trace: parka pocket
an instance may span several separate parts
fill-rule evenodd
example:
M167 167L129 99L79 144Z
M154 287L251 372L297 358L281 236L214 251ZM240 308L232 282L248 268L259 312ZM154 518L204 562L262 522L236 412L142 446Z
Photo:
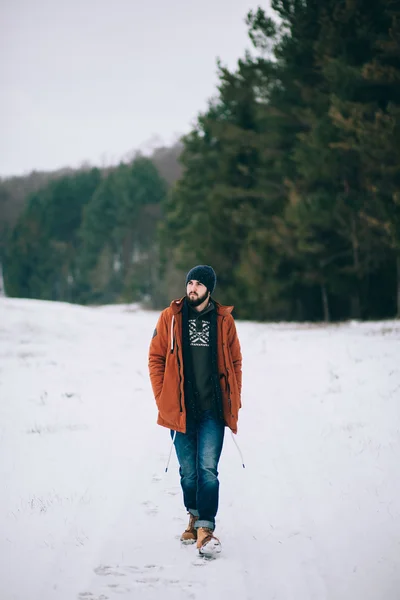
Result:
M219 376L221 385L223 385L226 392L228 393L228 389L227 378L225 374L221 372ZM223 379L223 384L222 382Z
M230 385L228 379L228 377L223 373L221 374L220 375L220 380L224 379L224 389L229 409L229 414L230 414L232 418L234 415L232 409L232 405L231 392Z

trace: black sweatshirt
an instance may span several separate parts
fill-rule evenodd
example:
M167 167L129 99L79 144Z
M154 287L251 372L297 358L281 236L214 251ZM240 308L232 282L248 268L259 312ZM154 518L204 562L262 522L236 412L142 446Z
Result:
M210 339L210 322L211 312L215 310L214 304L211 301L201 313L189 306L188 314L189 344L191 355L191 364L193 371L193 381L192 383L196 397L197 408L201 411L212 409L214 402L214 395L212 375L212 369Z

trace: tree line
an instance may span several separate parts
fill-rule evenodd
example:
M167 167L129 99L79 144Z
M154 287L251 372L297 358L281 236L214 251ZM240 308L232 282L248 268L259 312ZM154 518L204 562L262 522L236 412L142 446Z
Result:
M142 157L105 175L96 169L54 181L30 199L8 241L4 257L4 273L7 294L88 302L147 299L158 308L172 295L182 291L182 275L195 263L213 264L218 276L217 298L236 305L237 316L248 319L333 320L352 318L383 318L400 314L400 8L398 0L324 0L271 0L276 19L268 16L261 8L246 15L252 47L231 71L220 63L218 92L182 141L181 176L169 186L151 161Z
M156 232L161 213L161 205L167 190L167 185L150 158L138 157L130 164L121 163L118 167L102 172L98 169L83 170L50 182L46 187L31 195L8 240L4 255L4 281L7 294L12 296L66 301L84 303L101 303L149 299L157 284L157 255Z

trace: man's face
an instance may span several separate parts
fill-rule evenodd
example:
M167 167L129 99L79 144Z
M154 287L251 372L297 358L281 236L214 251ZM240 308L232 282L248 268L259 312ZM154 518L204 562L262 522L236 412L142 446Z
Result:
M186 293L188 302L191 306L195 307L200 305L206 300L209 295L207 288L203 284L198 281L194 280L190 280L187 285Z

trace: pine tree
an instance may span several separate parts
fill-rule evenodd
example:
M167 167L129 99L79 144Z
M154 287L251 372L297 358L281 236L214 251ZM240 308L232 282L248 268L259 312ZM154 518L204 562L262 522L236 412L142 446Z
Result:
M78 232L82 218L83 208L89 201L99 181L100 175L98 170L94 169L90 171L78 173L74 176L63 177L56 181L51 181L48 185L31 196L24 211L20 216L7 244L4 262L4 277L6 290L9 295L43 299L76 301L74 290L76 274L76 263L79 250Z
M397 314L400 316L400 120L400 4L392 0L383 0L375 6L375 12L372 16L374 27L370 26L367 32L371 50L357 75L362 93L345 102L341 97L335 97L331 113L333 120L347 144L358 157L360 164L360 183L364 200L359 211L359 219L380 246L379 254L382 258L377 266L393 263L392 274L387 276L388 282L397 280ZM373 253L375 262L377 258L377 251L375 247ZM383 299L381 294L380 301L381 305Z
M107 175L98 187L91 201L86 208L80 234L82 242L82 252L80 256L79 283L82 301L95 301L138 300L152 295L156 279L156 266L159 260L156 244L156 228L161 215L161 205L166 193L166 185L151 160L138 156L130 165L121 164Z

